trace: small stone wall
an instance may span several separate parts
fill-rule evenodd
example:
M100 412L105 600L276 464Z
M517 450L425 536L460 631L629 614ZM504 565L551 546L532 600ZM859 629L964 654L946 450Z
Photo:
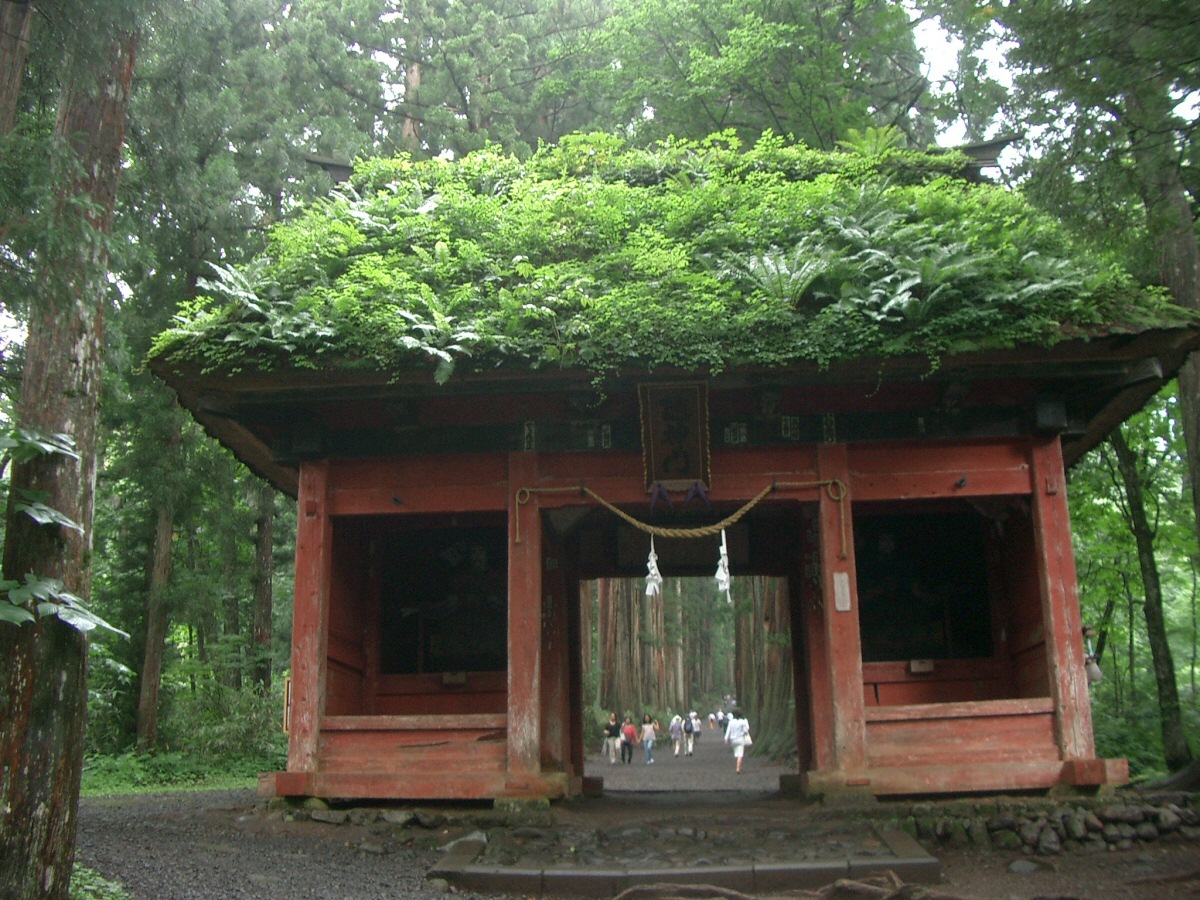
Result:
M1183 840L1200 841L1200 795L1175 793L1149 796L1136 794L1069 800L1004 798L990 800L918 803L911 806L908 814L895 820L895 825L931 848L948 847L1021 852L1040 855L1054 855L1064 852L1093 852L1128 849L1172 836Z

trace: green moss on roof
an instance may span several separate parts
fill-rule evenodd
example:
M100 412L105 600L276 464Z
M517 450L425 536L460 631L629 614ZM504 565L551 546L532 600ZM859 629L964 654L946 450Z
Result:
M949 354L1053 343L1069 338L1190 322L1159 290L1142 288L1112 263L1083 256L1060 225L1032 208L1018 192L960 179L968 161L959 155L894 152L875 157L815 151L768 137L746 150L728 136L630 150L611 135L570 137L524 161L489 149L456 161L370 160L359 164L348 190L313 205L274 230L266 255L240 271L222 269L203 286L207 293L179 311L173 327L159 336L150 356L223 370L334 366L393 372L432 367L441 381L458 369L571 367L595 373L672 366L715 372L734 366L779 366L917 355L936 363Z

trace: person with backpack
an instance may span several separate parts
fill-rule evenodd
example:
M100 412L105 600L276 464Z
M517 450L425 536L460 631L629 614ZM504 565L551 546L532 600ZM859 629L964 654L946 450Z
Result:
M692 756L693 754L696 731L696 712L690 712L683 722L683 728L686 756Z

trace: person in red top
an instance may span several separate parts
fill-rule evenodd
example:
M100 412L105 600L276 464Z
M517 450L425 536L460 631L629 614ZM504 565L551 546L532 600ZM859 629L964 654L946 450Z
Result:
M633 746L640 742L638 730L632 721L632 717L626 716L621 731L621 758L623 763L631 764L633 759Z

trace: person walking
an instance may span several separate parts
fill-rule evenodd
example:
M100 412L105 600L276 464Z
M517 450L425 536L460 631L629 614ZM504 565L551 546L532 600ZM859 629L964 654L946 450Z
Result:
M656 738L656 730L654 722L649 714L645 714L642 725L641 740L644 749L646 765L653 764L653 750Z
M693 756L695 731L693 714L689 713L686 719L684 719L683 726L685 752L686 756Z
M732 711L725 733L725 744L732 747L736 763L735 770L738 775L742 773L744 755L746 746L750 745L752 741L748 722L739 708Z
M621 725L615 712L611 712L608 721L604 727L604 745L605 751L611 765L616 765L621 738Z
M633 757L633 747L639 740L638 731L632 720L632 716L626 716L623 724L621 728L621 759L623 763L631 764Z
M673 753L678 758L683 740L683 721L681 716L677 714L672 719L669 726L669 732L673 748Z

